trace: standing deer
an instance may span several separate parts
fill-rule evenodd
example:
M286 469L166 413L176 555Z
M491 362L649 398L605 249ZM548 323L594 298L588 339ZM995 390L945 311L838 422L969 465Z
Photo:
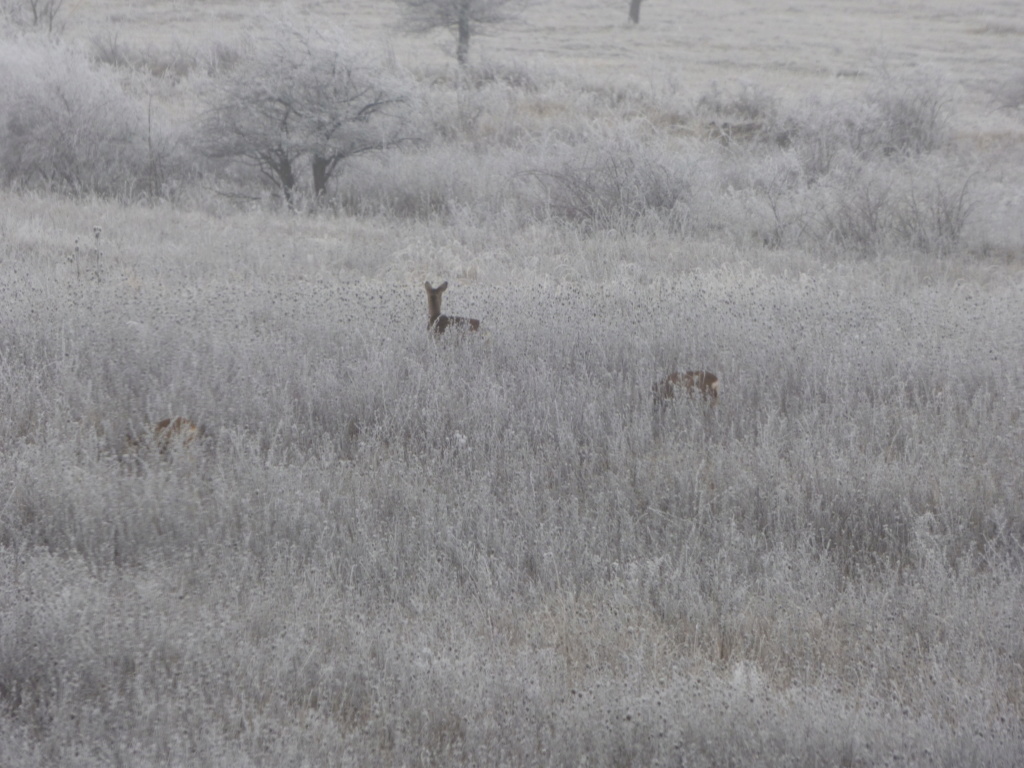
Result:
M685 388L688 395L692 397L694 390L698 390L704 400L710 398L713 404L718 400L719 379L715 374L705 371L688 371L684 373L674 372L652 386L655 401L659 403L675 398L677 389Z
M441 314L442 293L447 289L448 285L446 280L436 288L433 288L429 282L424 283L428 302L428 329L438 334L442 334L450 327L475 331L479 330L480 321L476 319Z

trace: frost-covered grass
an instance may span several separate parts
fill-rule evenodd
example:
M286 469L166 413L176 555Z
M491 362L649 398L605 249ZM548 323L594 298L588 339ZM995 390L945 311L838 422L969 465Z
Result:
M203 164L192 128L207 80L232 64L236 3L103 5L124 29L166 9L166 29L205 18L208 34L173 44L94 32L91 71L74 47L0 39L0 112L10 137L0 155L8 190L0 193L0 766L547 765L1024 765L1024 251L1022 126L1008 53L1017 28L998 3L970 11L948 0L922 11L885 8L887 56L876 52L879 11L860 4L824 26L820 4L777 4L779 34L761 36L771 4L725 3L678 23L653 4L636 28L595 21L591 0L531 8L526 24L482 40L478 50L543 52L528 65L496 56L457 74L434 39L403 41L394 54L418 85L411 124L421 140L348 160L316 213L288 213L242 169ZM710 369L723 381L717 405L684 398L656 409L650 385L673 370ZM449 280L443 311L481 319L479 334L429 336L423 281ZM205 425L205 439L161 454L144 436L156 421L178 415ZM361 38L391 11L356 0L345 7ZM76 71L77 101L60 100L65 71ZM567 66L574 51L598 68Z
M500 234L396 221L195 214L7 196L4 209L0 519L0 762L6 765L317 764L812 764L1013 765L1021 762L1024 631L1023 288L1015 267L904 256L838 266L797 252L745 250L636 235L539 227L498 255ZM188 415L210 430L202 449L165 456L131 451L124 433L169 415ZM682 400L663 414L651 409L650 382L672 368L716 370L724 382L718 406ZM481 318L482 334L428 338L422 279L450 278L444 310ZM477 238L477 261L467 259L459 237ZM549 242L533 264L511 256Z

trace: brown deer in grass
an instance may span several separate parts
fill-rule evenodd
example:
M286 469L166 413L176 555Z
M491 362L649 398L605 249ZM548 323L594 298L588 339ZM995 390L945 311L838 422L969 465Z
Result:
M467 329L471 331L479 331L480 321L476 319L463 317L445 315L441 313L442 294L448 287L447 280L434 289L429 282L424 283L428 302L428 330L441 334L450 327L457 329Z
M655 402L662 403L676 397L677 390L684 390L691 398L695 390L700 392L703 399L711 399L713 405L717 401L719 390L719 379L715 374L705 371L688 371L684 373L674 372L652 386Z
M175 417L162 419L153 428L155 441L161 453L166 453L175 448L185 448L191 445L205 435L205 428L184 417Z
M148 446L155 447L161 455L168 455L177 450L188 448L202 438L206 432L205 427L183 417L174 417L164 419L150 426L146 433L139 437L131 434L126 435L126 443L131 449L139 450Z

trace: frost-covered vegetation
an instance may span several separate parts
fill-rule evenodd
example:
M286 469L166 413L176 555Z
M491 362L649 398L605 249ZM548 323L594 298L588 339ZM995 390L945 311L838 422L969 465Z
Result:
M141 49L110 39L94 46L89 70L72 45L0 40L0 329L0 765L98 765L1022 765L1024 755L1024 240L1013 190L1024 166L1011 142L989 142L964 129L957 90L937 77L879 74L851 87L796 95L753 84L688 92L667 82L627 88L512 63L404 71L385 57L372 60L395 98L386 142L341 156L322 194L313 195L314 128L286 147L297 174L289 207L278 176L240 156L211 156L206 114L260 39L206 49ZM722 397L654 406L650 384L670 371L697 368L718 373ZM423 280L447 280L443 311L481 319L480 333L429 337ZM204 424L203 439L162 452L134 436L175 415Z

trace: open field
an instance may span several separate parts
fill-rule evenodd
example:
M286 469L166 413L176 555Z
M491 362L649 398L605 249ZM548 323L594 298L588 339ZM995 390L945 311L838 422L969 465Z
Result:
M1024 760L1024 120L1009 96L1023 81L1020 22L1013 3L866 3L838 14L828 2L694 3L675 19L668 3L644 3L640 27L625 25L626 3L572 1L529 9L522 23L473 40L474 82L455 77L446 35L409 38L394 30L393 6L359 0L298 4L299 12L343 22L359 40L386 43L425 90L416 124L432 126L429 142L351 160L323 209L288 213L273 192L229 197L248 179L205 168L165 198L139 202L26 188L0 194L0 766L551 765L1020 766ZM80 1L68 4L66 38L83 43L112 30L151 63L176 46L207 46L242 32L256 4ZM120 74L130 93L152 93L169 123L195 114L207 75L190 70L179 79ZM714 370L723 380L718 404L685 398L657 407L650 386L671 370ZM480 333L428 337L424 281L449 280L443 311L481 319ZM177 415L206 426L202 439L164 449L144 437L157 421Z
M723 0L712 5L698 2L646 2L642 7L642 23L635 27L626 23L626 3L615 0L564 0L556 5L537 3L525 13L522 20L479 41L480 55L508 60L528 60L573 75L594 74L603 79L621 77L661 80L678 77L679 84L703 91L712 80L751 79L769 86L813 87L836 76L863 76L880 63L895 69L922 67L941 70L970 94L1019 75L1019 43L1024 27L1014 2L980 2L967 6L955 0L895 4L881 0L839 6L827 0L767 1ZM219 1L197 3L139 0L127 6L116 0L77 0L67 11L68 36L81 39L112 32L129 40L162 43L221 38L240 32L258 11L273 11L279 3ZM451 37L441 32L424 40L397 33L398 5L371 0L320 1L292 3L300 13L341 24L357 38L389 42L406 65L416 66L433 57L434 63L451 57Z

